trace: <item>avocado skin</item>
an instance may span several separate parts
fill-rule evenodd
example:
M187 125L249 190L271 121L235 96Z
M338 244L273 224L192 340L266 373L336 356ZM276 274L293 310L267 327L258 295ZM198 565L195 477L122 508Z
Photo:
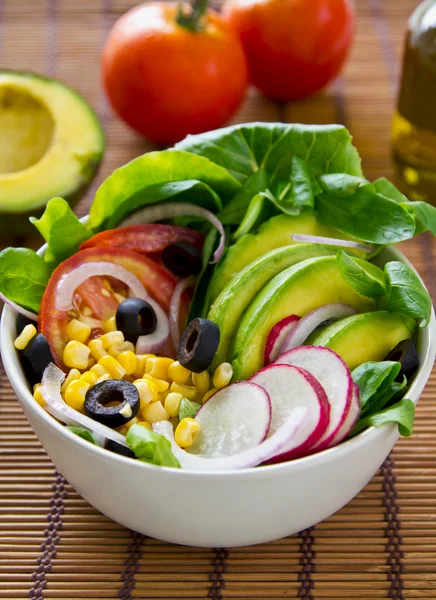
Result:
M385 311L377 311L369 313L360 314L342 319L313 333L306 341L306 345L324 346L333 350L341 356L351 370L367 361L380 361L385 360L389 353L400 341L413 338L417 329L417 324L415 320L396 313Z
M345 282L341 274L336 256L324 257L307 259L282 271L268 282L250 304L243 316L234 339L230 354L235 380L247 379L263 366L263 362L266 339L272 327L283 318L292 314L302 317L311 311L324 305L337 302L349 305L360 313L375 310L374 301L359 294Z

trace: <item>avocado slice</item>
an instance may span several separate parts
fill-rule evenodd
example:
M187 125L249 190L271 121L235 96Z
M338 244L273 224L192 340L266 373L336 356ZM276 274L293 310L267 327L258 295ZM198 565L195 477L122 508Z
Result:
M212 364L213 369L227 360L228 352L234 333L244 312L256 295L269 280L286 268L308 258L336 255L336 248L317 244L293 244L275 249L262 256L248 265L231 279L212 305L207 318L215 322L220 327L220 340L219 347Z
M305 343L312 345L325 346L333 350L341 356L351 370L365 362L385 360L390 351L401 341L413 337L417 328L417 324L415 320L396 313L385 311L379 311L355 315L341 320L313 333Z
M102 158L105 144L103 131L95 113L83 98L75 91L58 81L30 73L0 70L0 230L12 233L22 233L31 228L27 216L41 216L47 200L57 196L64 197L72 206L92 179Z
M286 269L271 279L255 298L246 311L239 325L230 353L235 380L247 379L263 366L264 352L267 337L272 327L283 318L292 314L303 316L312 310L327 304L338 302L351 306L358 312L365 312L376 310L374 301L359 294L345 282L341 275L338 262L335 256L308 259Z
M247 234L240 238L237 243L229 248L221 262L215 270L208 291L208 305L210 306L229 282L230 278L261 256L274 249L292 244L291 234L296 233L351 240L351 237L331 227L319 223L314 213L293 216L282 214L273 217L264 223L256 234Z

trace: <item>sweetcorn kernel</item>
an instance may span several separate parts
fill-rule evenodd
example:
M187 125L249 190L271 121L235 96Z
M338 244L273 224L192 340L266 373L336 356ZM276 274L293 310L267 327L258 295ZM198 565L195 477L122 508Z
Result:
M100 364L96 364L90 368L90 372L95 374L98 378L102 376L107 373L106 369L101 365Z
M205 393L202 399L202 401L203 403L207 401L217 390L216 388L212 388L207 392Z
M115 315L104 321L103 326L103 330L107 333L118 330L117 329L116 324L116 319Z
M113 331L106 333L100 337L101 343L102 341L103 347L107 350L111 346L115 344L122 344L124 341L124 336L122 332L117 330L118 331Z
M63 394L68 386L71 382L80 378L81 374L79 370L74 368L70 370L61 387L61 394Z
M40 390L41 390L41 384L39 383L34 385L33 390L33 396L36 401L39 405L43 407L46 403L44 399Z
M96 383L98 378L96 374L89 371L87 371L81 375L80 380L89 383L92 387Z
M101 358L98 362L98 364L105 368L106 371L110 374L112 378L117 379L122 379L126 372L120 363L114 358L108 355Z
M181 420L177 426L174 435L176 443L182 448L187 448L191 447L201 429L199 423L194 419L188 417Z
M219 389L224 387L228 385L232 378L233 374L233 370L231 364L227 362L224 362L218 366L215 371L213 375L213 386Z
M65 394L65 401L69 406L78 411L81 411L83 408L86 394L91 385L85 381L79 379L71 382L67 388Z
M109 373L106 373L102 375L97 379L96 383L100 383L107 380L111 379L111 375L110 377Z
M158 402L153 402L144 407L141 411L141 413L144 419L145 420L152 424L159 421L168 420L169 416L167 412L161 402L157 401Z
M90 350L87 346L82 343L75 340L72 340L67 343L64 349L63 354L63 361L67 367L75 368L83 370L88 368L88 361Z
M142 378L145 372L145 368L148 358L153 358L156 356L153 354L138 354L137 356L136 354L137 360L137 367L134 373L132 374L137 378Z
M118 354L117 359L122 366L125 370L127 375L132 375L136 369L137 365L137 359L135 354L131 351L125 351Z
M156 383L157 387L159 393L163 393L167 391L169 387L169 383L167 381L153 377L147 374L144 374L143 377L145 379L150 379Z
M197 390L200 395L204 395L210 388L210 377L208 371L204 371L200 373L192 373L192 380L193 384Z
M183 397L181 393L171 392L166 396L164 403L164 407L168 414L172 417L177 417L179 413L179 409L181 401Z
M196 398L197 394L197 389L193 386L184 385L173 382L170 387L170 392L174 392L179 393L184 397L190 400L194 400Z
M135 347L132 343L127 341L120 344L114 344L110 346L107 350L108 354L116 358L117 358L119 354L123 353L128 351L134 353L135 349Z
M138 423L138 419L135 417L134 418L127 422L124 426L125 429L126 427L127 432L128 432L130 428L134 425Z
M37 333L36 327L32 324L27 324L15 340L14 343L14 347L19 350L24 350L31 340Z
M97 338L93 339L88 342L88 347L90 350L91 355L95 360L99 361L101 357L107 356L107 353L103 346L101 339Z
M141 409L148 405L149 403L157 401L158 397L158 391L156 383L150 379L138 379L133 382L138 391L140 399L140 403Z
M91 328L87 325L76 319L72 319L68 324L66 330L69 340L76 340L82 343L86 343L91 333Z
M88 363L87 368L88 370L92 368L96 363L95 359L93 357L89 357L88 359Z
M138 421L137 424L138 425L142 426L150 430L152 430L152 425L146 421Z
M145 369L145 373L153 377L160 379L167 379L169 366L174 362L173 359L164 357L154 357L147 360Z
M169 365L167 373L168 374L168 378L180 384L186 384L191 376L191 372L180 364L178 360Z

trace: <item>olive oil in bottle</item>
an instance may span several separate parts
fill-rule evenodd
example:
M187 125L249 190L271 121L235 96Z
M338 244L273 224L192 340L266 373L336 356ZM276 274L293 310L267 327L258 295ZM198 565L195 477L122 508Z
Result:
M436 0L426 0L419 5L410 18L406 41L402 77L397 107L393 120L392 131L392 152L396 173L400 185L411 200L423 200L436 205Z

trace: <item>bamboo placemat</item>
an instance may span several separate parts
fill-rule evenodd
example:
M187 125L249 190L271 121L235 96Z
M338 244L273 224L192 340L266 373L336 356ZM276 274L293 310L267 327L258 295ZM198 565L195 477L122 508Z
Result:
M333 517L295 536L257 547L212 550L178 547L136 534L107 519L80 498L55 469L30 428L3 373L0 377L0 598L53 598L58 600L131 598L233 598L256 599L299 598L312 599L436 598L436 377L432 378L419 405L414 435L412 439L400 441L377 475L356 498ZM389 155L389 131L400 66L400 56L407 17L417 4L416 0L358 0L358 31L352 56L344 75L325 92L301 103L279 107L252 91L234 122L258 120L326 123L341 122L350 128L363 159L365 174L371 179L392 173ZM80 215L85 213L96 185L116 167L152 148L112 116L99 87L99 51L112 22L135 2L128 0L0 0L0 66L15 69L31 69L60 77L80 90L96 107L107 131L108 148L102 170L89 195L79 206ZM417 266L436 299L435 262L436 244L425 234L402 248Z

